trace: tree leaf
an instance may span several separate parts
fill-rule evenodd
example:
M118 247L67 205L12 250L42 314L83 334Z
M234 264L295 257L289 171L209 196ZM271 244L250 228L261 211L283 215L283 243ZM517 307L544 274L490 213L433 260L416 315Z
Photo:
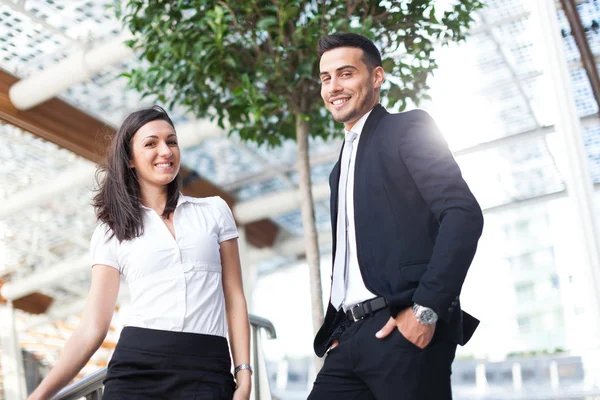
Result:
M258 21L257 25L256 26L258 30L265 30L274 25L278 24L278 20L277 18L272 16L267 16L269 17L265 17Z
M145 61L142 66L122 75L128 79L128 85L149 96L153 94L163 104L171 104L189 109L194 116L216 118L222 126L226 120L241 139L274 146L290 139L295 140L296 115L300 114L308 124L310 136L326 137L339 133L341 126L333 122L320 97L319 75L319 58L316 52L318 39L322 34L343 31L359 32L372 39L382 52L383 67L389 79L382 91L382 101L402 109L409 104L416 104L427 96L428 79L436 68L433 45L441 39L464 40L467 31L473 22L472 13L482 7L481 0L458 0L448 6L435 0L415 0L408 2L382 2L378 0L366 0L349 16L346 1L330 0L325 8L322 2L291 0L285 2L218 0L183 0L164 2L124 0L115 2L114 12L134 36L124 44L134 49Z

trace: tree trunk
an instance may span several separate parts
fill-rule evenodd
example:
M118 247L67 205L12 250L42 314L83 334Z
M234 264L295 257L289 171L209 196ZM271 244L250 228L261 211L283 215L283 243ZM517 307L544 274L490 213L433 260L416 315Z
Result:
M301 204L301 210L306 252L306 258L309 269L310 279L311 306L312 312L313 331L315 335L323 322L323 304L320 269L320 257L314 211L314 206L312 194L312 188L309 159L308 138L308 123L300 114L296 114L296 132L298 147L297 169L299 176L299 184ZM318 373L322 365L322 360L315 356L314 361L315 373Z

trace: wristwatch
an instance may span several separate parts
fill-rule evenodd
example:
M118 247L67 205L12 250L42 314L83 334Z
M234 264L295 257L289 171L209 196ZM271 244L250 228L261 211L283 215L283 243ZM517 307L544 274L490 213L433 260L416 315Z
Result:
M412 307L412 310L415 315L417 319L421 324L428 325L432 325L436 323L438 319L438 315L430 308L414 303Z

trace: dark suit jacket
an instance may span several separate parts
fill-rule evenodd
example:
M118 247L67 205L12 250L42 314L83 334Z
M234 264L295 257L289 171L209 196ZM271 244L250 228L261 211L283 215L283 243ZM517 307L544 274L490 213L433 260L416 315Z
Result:
M401 311L415 302L433 309L439 316L438 329L445 329L457 344L465 344L478 324L478 320L461 311L459 295L483 228L482 211L464 180L451 152L430 116L420 109L392 115L380 105L376 105L365 123L358 146L355 166L354 187L355 224L358 261L365 286L372 292L387 299L391 316L395 316ZM338 338L348 324L342 311L338 311L329 303L324 323L314 339L314 351L319 356L323 356L333 340ZM331 198L331 218L335 258L336 227L340 168L338 160L330 176Z

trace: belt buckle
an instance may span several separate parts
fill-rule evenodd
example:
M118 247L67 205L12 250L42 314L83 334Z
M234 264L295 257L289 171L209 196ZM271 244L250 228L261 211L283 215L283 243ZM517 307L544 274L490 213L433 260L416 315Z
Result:
M363 305L361 303L357 303L355 306L350 309L353 320L353 322L356 322L363 319L364 317L364 315L358 319L355 315L354 311Z

